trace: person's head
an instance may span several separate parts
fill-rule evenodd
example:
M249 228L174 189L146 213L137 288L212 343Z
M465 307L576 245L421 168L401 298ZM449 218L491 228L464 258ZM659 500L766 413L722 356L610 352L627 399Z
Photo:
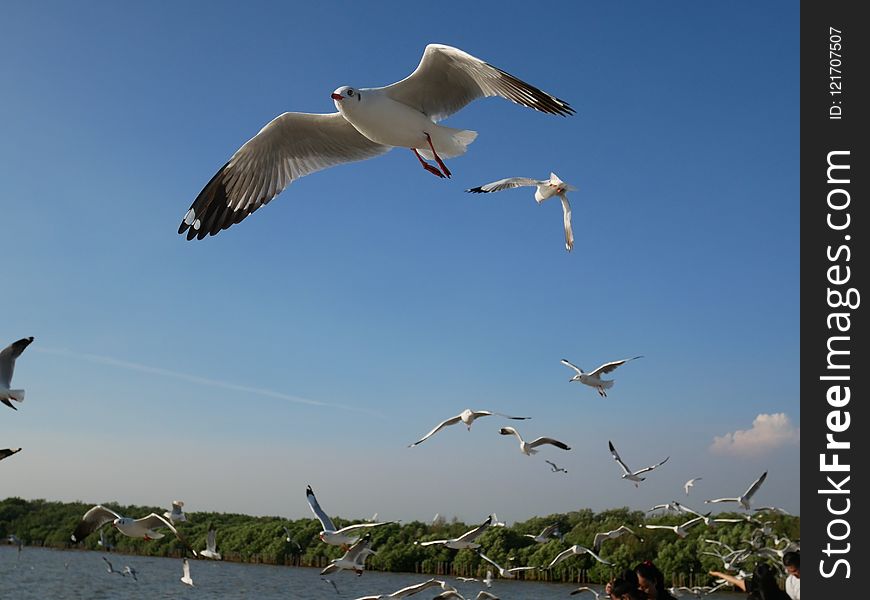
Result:
M637 580L634 578L628 578L618 577L611 582L610 591L610 600L644 600L646 596L638 589Z
M797 578L800 578L800 555L799 551L790 551L783 554L783 564L787 573Z
M638 586L648 599L662 599L668 597L667 593L664 586L664 577L662 573L651 561L647 560L639 564L635 567L635 572L637 576Z
M782 597L783 592L781 591L777 582L775 569L769 564L762 562L757 564L753 572L752 578L747 587L747 591L750 592L750 598L763 600L767 600Z

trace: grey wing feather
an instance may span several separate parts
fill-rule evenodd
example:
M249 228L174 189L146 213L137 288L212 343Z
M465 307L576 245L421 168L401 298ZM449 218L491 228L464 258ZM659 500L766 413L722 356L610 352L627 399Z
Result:
M318 114L287 112L275 118L256 135L243 145L206 185L194 201L181 223L178 233L185 234L188 240L214 235L242 220L282 192L292 181L314 172L343 163L371 158L387 152L390 148L376 143L363 136L338 113Z
M424 113L435 121L441 120L456 112L474 100L482 97L499 96L524 106L555 115L567 116L576 112L567 103L457 48L439 44L428 44L415 71L403 80L381 89L392 99L403 103Z
M766 470L749 488L744 495L747 497L751 497L759 488L766 478L767 474Z
M428 433L419 440L409 445L409 447L415 446L421 443L445 427L457 423L461 420L459 415L446 420L442 422L435 427Z
M11 385L11 381L14 370L15 361L29 345L35 339L31 337L19 339L0 351L0 384L8 389Z
M609 362L604 364L600 366L591 373L592 376L609 373L616 369L616 368L629 361L643 357L641 355L630 358L621 360Z
M528 178L517 177L500 180L465 190L466 192L475 193L488 193L528 186L536 186L544 182Z
M312 511L321 523L324 531L334 531L336 530L335 526L327 514L321 508L310 486L308 486L306 492L306 496L310 507Z
M97 505L88 510L84 515L71 536L71 540L75 542L81 541L86 537L107 523L121 516L113 511L100 505Z
M529 443L529 446L533 448L541 445L548 444L553 445L561 449L566 450L570 450L570 447L560 441L547 437L540 437Z
M473 529L461 535L456 539L463 541L470 542L478 537L491 525L492 521L492 516L489 516L484 522Z

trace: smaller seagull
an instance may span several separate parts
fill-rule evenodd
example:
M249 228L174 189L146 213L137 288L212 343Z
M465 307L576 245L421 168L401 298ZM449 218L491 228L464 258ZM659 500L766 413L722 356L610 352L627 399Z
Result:
M9 544L16 545L20 554L23 547L23 541L14 534L9 534L6 539L6 542Z
M705 517L709 517L709 512L708 514L693 518L681 524L672 526L662 525L650 525L646 524L642 526L648 529L665 529L673 531L678 537L683 538L687 537L688 533L688 529L702 521Z
M469 432L474 420L481 417L495 415L514 420L526 420L532 417L521 417L511 416L495 412L482 410L474 411L470 409L465 409L460 414L445 420L439 424L419 440L409 445L409 447L413 447L421 443L442 429L448 426L453 425L462 421L467 427Z
M750 502L752 497L757 491L767 477L767 471L765 471L759 478L755 480L743 494L735 498L721 498L709 500L705 500L705 503L737 502L746 510L751 510Z
M669 456L659 463L634 471L633 471L623 462L611 441L609 441L609 448L613 458L614 458L623 470L622 479L633 481L636 487L638 487L639 482L644 481L646 477L640 477L641 474L648 472L664 464L669 458Z
M715 528L717 523L734 523L745 522L746 519L740 518L732 519L718 518L712 518L709 513L703 514L687 506L675 501L672 502L679 508L681 512L694 515L701 518L706 526L710 528Z
M607 532L596 533L593 540L593 548L596 552L600 551L601 544L608 539L615 539L627 533L633 535L643 542L643 538L637 535L635 532L625 525L623 525L618 528Z
M112 574L116 574L120 576L124 576L124 572L118 571L114 569L112 564L107 558L103 557L102 556L102 560L107 564L106 569L108 573Z
M474 600L501 600L498 596L484 590L480 590Z
M535 567L527 566L521 567L505 568L499 565L491 559L486 556L481 552L478 552L480 557L491 564L497 569L500 576L504 578L511 579L515 578L517 573L524 571L537 569Z
M165 534L155 531L155 529L165 527L170 529L184 546L196 556L196 552L191 547L184 538L166 518L155 513L151 513L145 517L138 519L123 517L110 509L97 505L87 511L71 536L72 542L79 542L83 540L89 535L109 522L121 533L129 537L138 538L146 540L154 540L163 538Z
M570 595L576 595L584 592L588 592L594 594L596 600L600 600L601 594L597 591L593 589L586 586L582 586L571 592L570 591Z
M530 442L525 442L517 430L512 427L502 427L499 432L502 435L513 435L520 441L520 449L523 454L530 456L539 452L533 448L543 445L548 444L567 451L571 448L564 443L549 437L539 437Z
M23 449L21 448L7 448L5 449L0 449L0 461L19 452Z
M360 538L354 534L368 528L395 523L395 521L371 523L367 522L347 526L338 530L330 518L320 506L310 485L306 488L306 497L312 511L320 522L323 529L319 534L320 539L326 544L340 546L348 546L357 542Z
M384 594L374 595L357 598L356 600L379 600L395 598L402 598L416 594L424 590L434 587L439 587L443 590L450 591L455 591L455 589L444 581L433 578L420 583L405 587L388 594Z
M165 511L164 515L173 525L178 523L188 521L182 509L184 502L179 500L174 500L172 503L172 507L171 511Z
M100 538L98 542L97 542L99 546L110 552L114 547L112 543L107 540L103 529L99 529Z
M336 593L336 594L341 595L341 593L337 586L337 584L331 579L323 577L321 577L321 580L331 584L334 589Z
M497 516L495 512L491 514L493 520L491 524L492 527L506 527L506 523L503 521L499 521Z
M528 534L524 534L524 537L528 537L539 543L545 543L555 538L559 537L558 526L556 523L545 527L538 535Z
M528 186L536 186L535 199L538 204L554 196L558 196L561 200L563 212L563 220L566 251L572 251L574 241L571 220L571 207L567 197L567 192L576 190L577 188L562 181L556 174L551 172L549 180L538 180L522 177L507 178L470 189L464 191L472 193L487 193Z
M588 554L601 563L607 565L612 565L612 563L600 557L600 556L590 549L580 545L573 545L556 556L546 568L546 569L550 569L559 563L573 556L585 554Z
M138 571L134 568L129 566L130 565L125 565L125 566L122 572L123 575L131 575L134 581L138 581L137 575Z
M662 504L655 505L646 512L653 512L661 509L670 512L676 512L678 513L682 511L681 506L675 500L670 503Z
M770 512L777 513L785 515L790 515L790 513L784 509L774 506L766 506L764 507L760 507L753 509L753 512Z
M365 569L365 559L370 555L377 553L370 548L371 542L371 532L367 532L363 537L359 539L346 551L342 557L334 559L320 573L321 576L342 570L353 570L358 576L362 575Z
M611 372L626 362L644 357L641 355L630 358L606 363L587 373L564 358L560 362L564 365L576 370L576 374L568 382L579 382L590 386L596 388L600 396L604 397L608 396L605 390L613 387L614 380L602 380L600 376Z
M554 472L563 472L567 474L568 472L566 469L558 467L557 465L552 462L548 460L544 461L551 466L551 471Z
M192 580L190 572L190 567L188 559L184 557L183 562L183 574L180 580L184 583L192 587L194 586L193 580Z
M689 496L689 491L694 485L695 481L701 480L703 478L701 477L697 477L691 479L686 482L685 482L684 486L685 494Z
M210 527L207 534L206 549L200 552L199 555L214 560L222 560L221 554L216 551L216 530Z
M33 336L25 338L19 339L0 351L0 401L14 410L18 410L10 401L13 400L20 403L24 401L25 394L25 390L21 389L11 389L11 382L14 370L16 360L29 345L34 341Z
M450 539L423 541L425 542L414 541L414 545L426 546L440 544L448 548L455 549L473 549L481 547L475 541L492 523L492 514L484 522L456 538Z

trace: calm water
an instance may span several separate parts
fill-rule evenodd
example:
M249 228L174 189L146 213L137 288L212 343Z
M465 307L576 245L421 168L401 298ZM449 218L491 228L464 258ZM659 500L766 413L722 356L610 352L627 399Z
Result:
M364 595L385 594L429 578L424 575L367 572L359 577L346 571L329 576L337 585L340 594L328 583L321 580L318 569L231 563L200 560L190 560L194 589L181 583L182 563L180 559L155 558L82 551L65 551L26 547L19 553L14 546L0 546L0 596L17 600L76 599L158 599L162 598L219 599L254 598L258 600L284 599L325 600L353 599ZM593 599L592 594L568 595L577 585L497 580L488 591L505 600ZM473 599L484 584L445 579L467 598ZM118 571L127 565L137 570L138 581L108 573L102 556L107 557ZM705 598L735 600L746 595L718 593ZM437 595L438 587L411 597L423 600Z

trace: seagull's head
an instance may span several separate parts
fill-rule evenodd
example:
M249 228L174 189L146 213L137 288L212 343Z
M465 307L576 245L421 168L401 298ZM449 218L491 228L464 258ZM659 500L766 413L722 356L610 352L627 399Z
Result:
M336 89L331 95L336 107L340 112L352 105L361 100L361 96L358 90L350 86L343 86Z

